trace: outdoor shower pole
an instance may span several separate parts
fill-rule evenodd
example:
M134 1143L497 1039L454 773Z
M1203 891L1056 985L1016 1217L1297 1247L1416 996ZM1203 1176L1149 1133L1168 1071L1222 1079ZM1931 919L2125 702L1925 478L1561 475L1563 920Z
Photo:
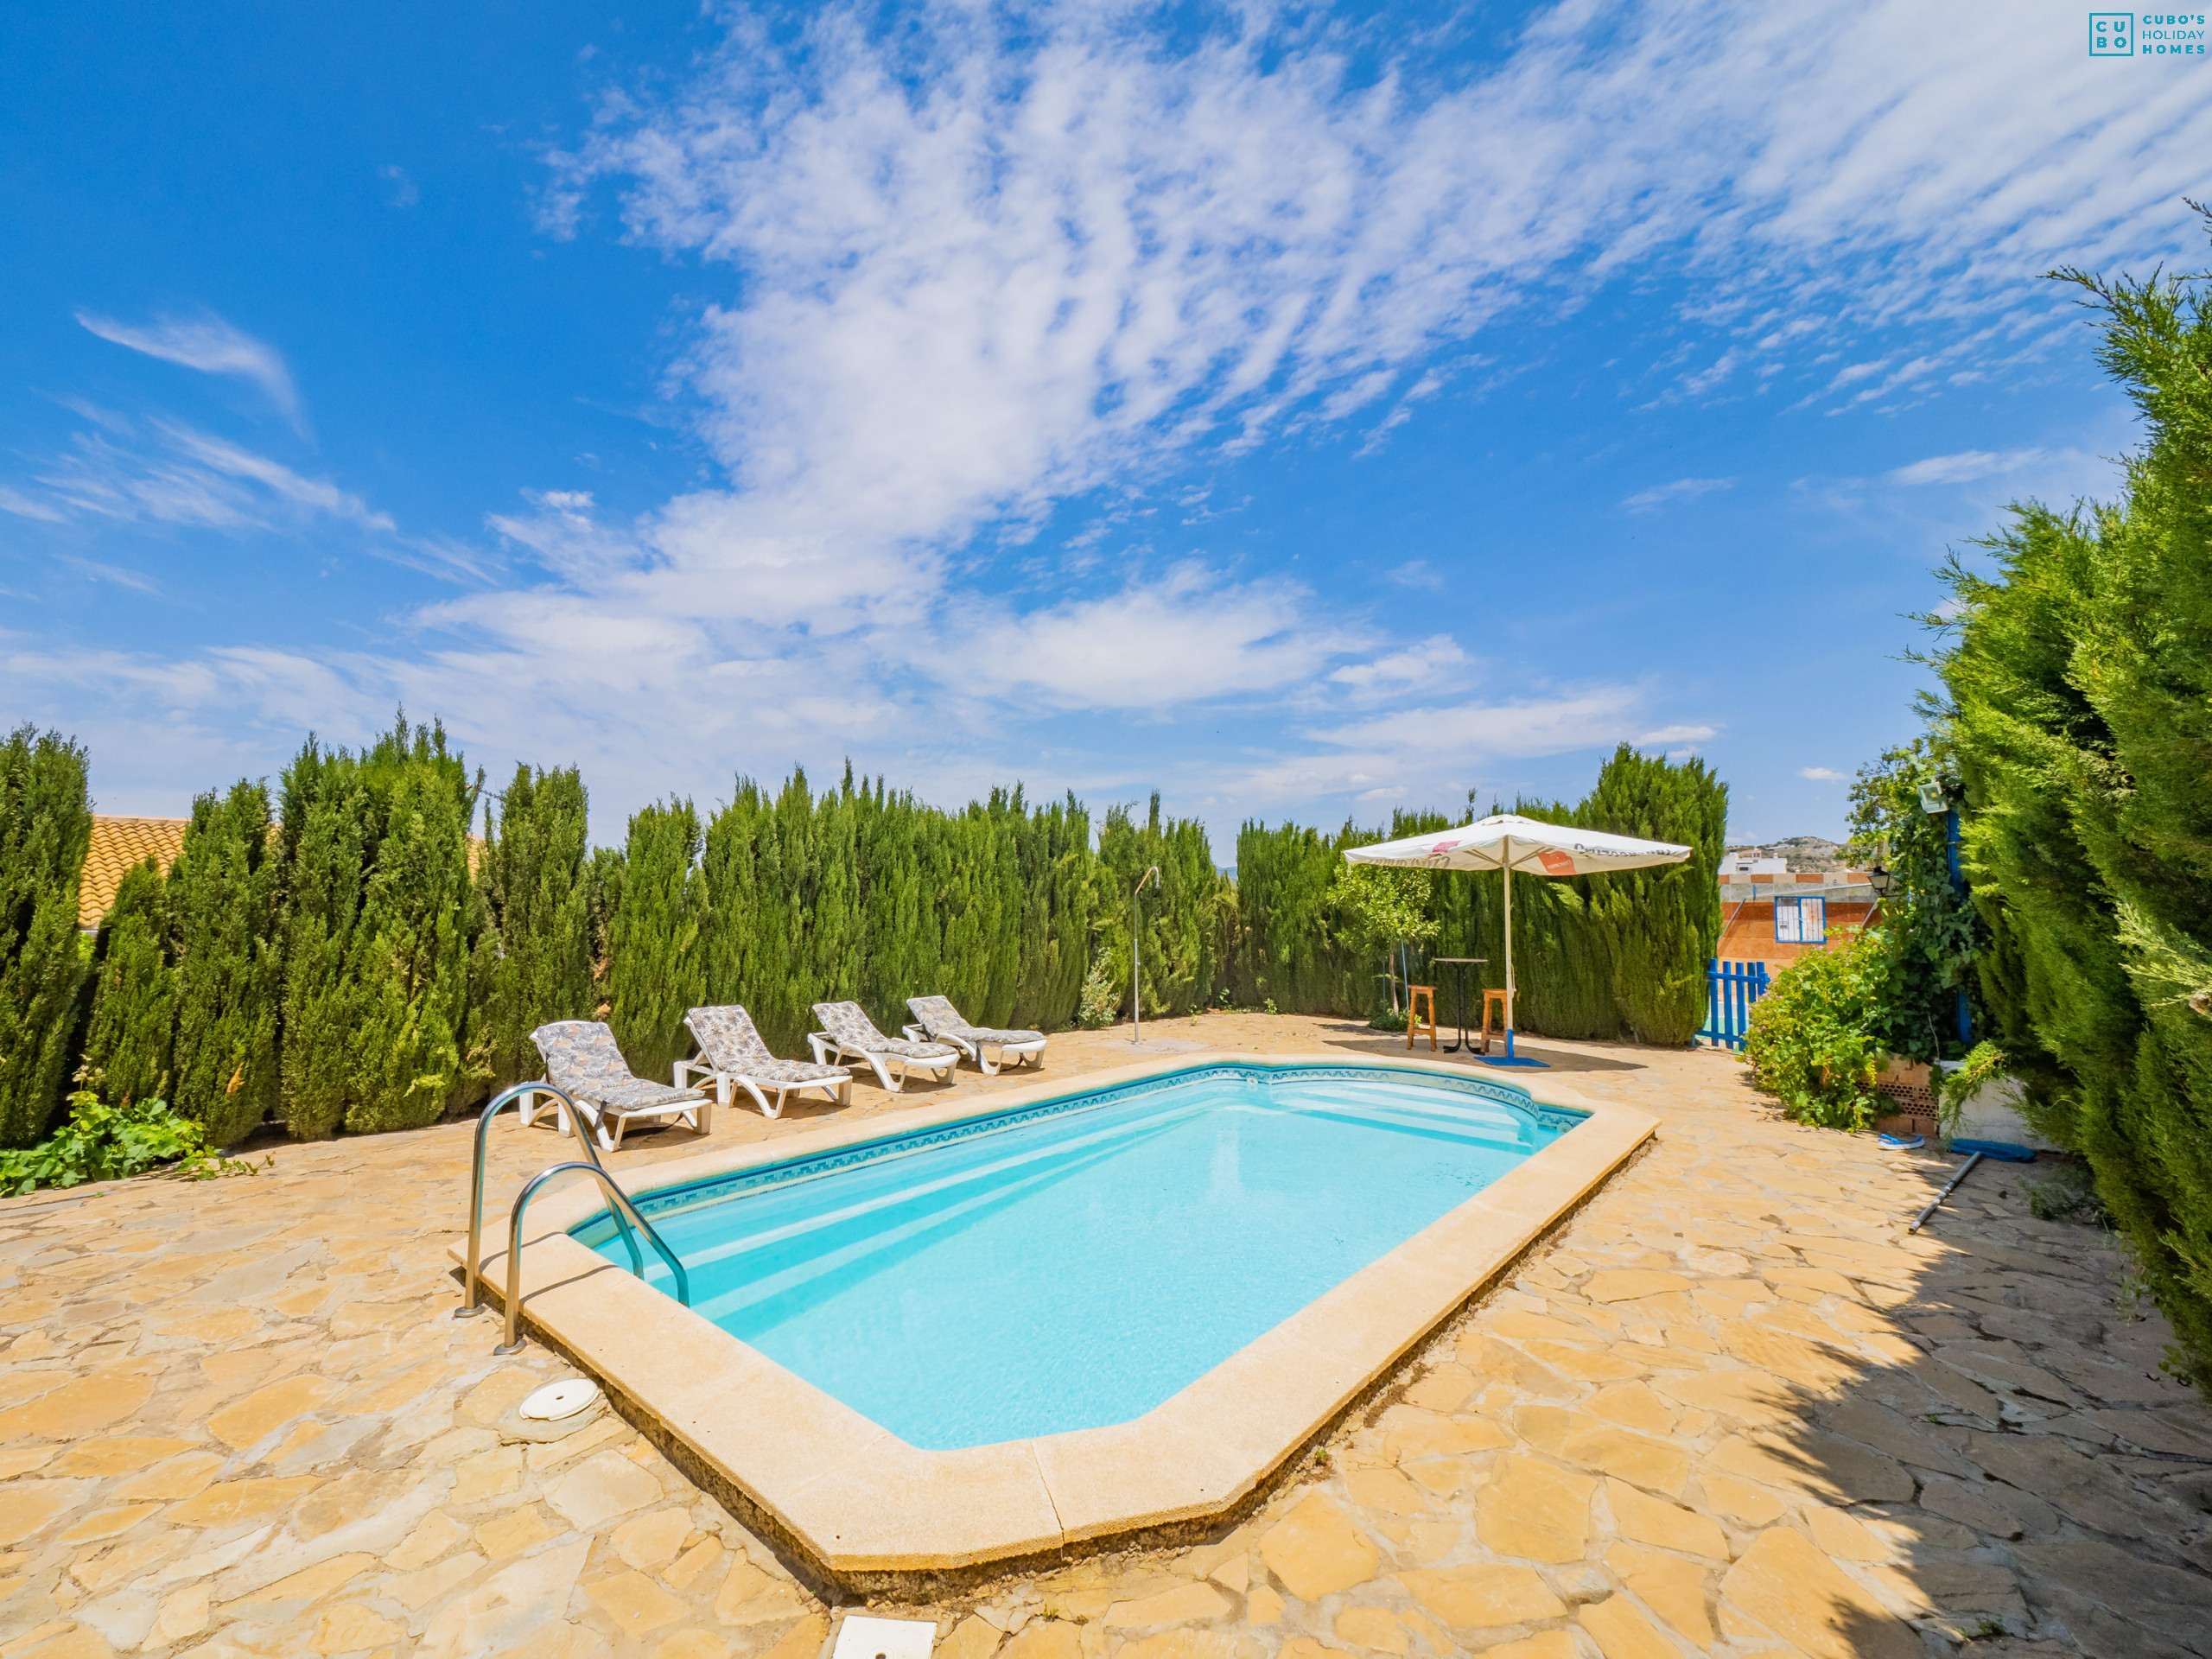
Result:
M1132 988L1133 1031L1132 1046L1141 1044L1141 999L1140 963L1141 910L1138 899L1147 880L1157 886L1160 875L1159 866L1149 867L1132 892Z

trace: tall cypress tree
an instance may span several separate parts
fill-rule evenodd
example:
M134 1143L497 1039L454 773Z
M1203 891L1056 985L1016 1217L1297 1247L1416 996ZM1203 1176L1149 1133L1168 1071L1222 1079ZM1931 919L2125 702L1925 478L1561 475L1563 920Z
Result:
M381 823L372 820L376 805L356 759L343 750L323 751L312 734L283 775L283 848L286 895L282 1078L288 1127L296 1138L317 1139L336 1134L345 1121L351 1090L347 1040L359 1017L359 995L344 969L365 880L365 855L381 833Z
M619 901L609 923L611 1011L607 1020L634 1074L663 1077L690 1050L689 1035L682 1022L687 1009L700 1003L707 984L702 938L706 892L698 865L702 840L697 815L688 800L640 810L630 822Z
M1691 846L1694 855L1686 862L1586 879L1590 913L1610 933L1613 995L1622 1024L1635 1041L1686 1046L1703 1021L1707 1001L1707 969L1722 926L1717 874L1726 840L1727 788L1698 760L1681 763L1643 754L1623 743L1601 770L1596 785L1577 811L1575 822L1583 828Z
M0 743L0 1148L35 1144L60 1109L87 971L80 953L76 914L81 875L92 832L85 749L52 732L41 735L25 724Z
M495 816L487 802L486 835L476 878L486 928L471 969L471 990L480 1011L485 1052L494 1088L541 1075L542 1064L528 1033L550 1020L591 1017L594 1001L594 959L587 848L587 796L577 769L535 773L520 764Z
M467 869L467 832L475 798L459 757L447 753L442 728L417 729L410 747L403 728L371 753L372 772L391 766L384 827L346 951L345 973L360 997L360 1018L347 1037L351 1090L344 1124L353 1133L416 1127L436 1122L481 1083L485 1071L469 1060L467 967L477 928L477 906Z
M434 1122L480 1086L485 1074L469 1021L468 959L480 929L477 898L467 871L467 835L475 791L439 723L411 728L402 713L392 729L356 758L341 748L323 753L311 736L285 776L284 857L287 895L283 1072L288 1125L301 1138L410 1127Z
M244 1137L278 1105L278 1031L283 986L277 904L280 861L272 842L269 791L258 782L241 779L222 798L212 792L198 798L166 891L175 959L176 1017L172 1104L203 1122L210 1143L226 1147Z
M85 1044L84 1060L102 1073L104 1092L118 1102L166 1098L170 1089L175 1023L175 985L169 950L166 876L158 861L150 857L126 873L96 938L93 957L94 999Z
M2161 277L2110 284L2070 271L2104 315L2101 361L2144 416L2149 444L2128 461L2121 503L2061 514L2033 505L2015 508L2012 525L1992 541L1993 575L1954 563L1950 639L1936 660L1952 702L1939 716L1939 737L1958 760L1965 790L1964 861L1993 943L1980 962L1982 997L2009 1068L2027 1087L2024 1109L2043 1134L2087 1155L2100 1192L2179 1339L2175 1368L2212 1392L2212 286Z

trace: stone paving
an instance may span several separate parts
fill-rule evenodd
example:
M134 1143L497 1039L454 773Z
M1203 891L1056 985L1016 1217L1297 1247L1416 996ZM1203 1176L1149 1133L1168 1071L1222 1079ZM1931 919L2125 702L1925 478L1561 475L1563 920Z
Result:
M2212 1410L2157 1371L2166 1333L2097 1230L2031 1218L2018 1168L1985 1165L1920 1236L1903 1230L1952 1165L1778 1121L1723 1054L1536 1043L1566 1083L1656 1113L1661 1137L1232 1529L1193 1548L1093 1556L988 1583L946 1605L869 1611L938 1619L945 1659L1433 1659L1468 1650L1508 1659L2088 1654L2117 1659L2212 1654ZM493 1319L457 1320L446 1251L463 1219L469 1125L277 1150L261 1176L195 1185L149 1179L0 1203L0 1656L633 1655L658 1659L817 1659L841 1612L605 1409L554 1432L519 1422L522 1394L571 1370L536 1344L503 1361ZM1403 1051L1402 1041L1325 1020L1217 1014L1148 1028L1152 1041L1266 1051ZM563 1145L510 1120L493 1133L493 1208ZM1127 1029L1055 1038L1050 1076L1126 1062ZM611 1163L627 1170L696 1150L696 1137L672 1130L639 1135ZM784 1125L726 1110L715 1139L775 1135L820 1115L796 1103ZM856 1115L943 1096L856 1085ZM958 1088L979 1092L1027 1081L963 1073Z

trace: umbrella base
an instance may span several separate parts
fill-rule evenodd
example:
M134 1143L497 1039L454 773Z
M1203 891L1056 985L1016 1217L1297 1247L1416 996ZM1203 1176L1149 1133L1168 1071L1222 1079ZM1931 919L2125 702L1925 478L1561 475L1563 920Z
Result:
M1505 1052L1500 1056L1481 1056L1482 1063L1495 1066L1548 1068L1548 1063L1537 1059L1523 1057L1516 1057L1513 1051L1514 1031L1509 1027L1505 1033Z

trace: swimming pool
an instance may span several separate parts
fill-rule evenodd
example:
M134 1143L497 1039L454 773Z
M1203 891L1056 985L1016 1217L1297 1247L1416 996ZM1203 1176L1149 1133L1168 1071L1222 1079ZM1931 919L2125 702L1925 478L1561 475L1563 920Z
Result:
M1124 1423L1141 1416L1575 1128L1586 1113L1539 1104L1511 1084L1388 1066L1212 1064L638 1195L639 1206L687 1266L692 1311L918 1449L947 1452ZM569 1230L581 1243L626 1268L628 1255L604 1211Z

